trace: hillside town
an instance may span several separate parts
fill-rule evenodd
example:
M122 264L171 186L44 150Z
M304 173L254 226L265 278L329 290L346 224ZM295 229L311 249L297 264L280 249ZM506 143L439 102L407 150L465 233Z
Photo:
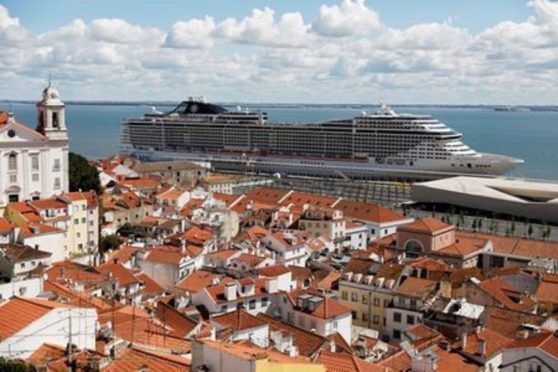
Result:
M241 175L217 174L207 167L183 161L142 162L121 155L90 162L98 174L101 190L70 190L68 148L63 103L50 83L40 101L38 130L31 130L8 112L0 112L2 218L0 224L0 358L15 365L47 371L325 371L334 372L357 371L557 371L558 365L558 242L543 239L498 235L482 230L462 230L436 216L416 218L379 205L273 186L272 182Z

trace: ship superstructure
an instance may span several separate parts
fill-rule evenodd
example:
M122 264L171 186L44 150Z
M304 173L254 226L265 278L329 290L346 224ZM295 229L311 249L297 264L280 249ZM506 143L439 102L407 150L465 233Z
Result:
M217 169L232 170L250 169L255 172L325 176L326 175L353 178L372 178L381 172L439 173L500 174L522 162L518 159L500 155L478 153L462 142L462 135L431 116L398 114L383 103L380 111L371 114L365 113L352 118L305 124L277 123L268 122L267 113L242 110L229 110L201 99L191 99L181 103L172 111L165 113L153 112L136 119L123 120L121 144L123 153L147 160L171 159L175 158L211 162Z

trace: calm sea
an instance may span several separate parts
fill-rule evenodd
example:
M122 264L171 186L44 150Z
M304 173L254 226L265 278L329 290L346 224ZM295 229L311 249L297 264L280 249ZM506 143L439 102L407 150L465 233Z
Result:
M396 110L400 112L423 114L430 114L463 134L463 141L477 151L502 154L524 159L526 163L509 172L513 176L548 179L558 179L558 112L497 112L487 108L446 108L404 107ZM121 120L126 117L137 117L150 110L148 106L94 105L70 105L66 109L66 119L71 139L70 146L71 150L92 158L105 157L116 153L118 149ZM361 114L362 109L334 108L271 108L260 108L268 113L270 121L309 122L348 117ZM36 121L36 107L31 104L0 104L0 108L13 111L21 121L34 128ZM171 107L158 106L158 110L165 111Z

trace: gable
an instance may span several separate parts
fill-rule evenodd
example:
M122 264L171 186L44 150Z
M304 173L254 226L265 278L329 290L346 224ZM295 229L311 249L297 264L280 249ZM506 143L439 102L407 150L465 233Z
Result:
M23 124L16 121L13 121L1 126L0 127L0 143L5 144L13 143L32 142L44 142L48 139L40 133L30 128Z

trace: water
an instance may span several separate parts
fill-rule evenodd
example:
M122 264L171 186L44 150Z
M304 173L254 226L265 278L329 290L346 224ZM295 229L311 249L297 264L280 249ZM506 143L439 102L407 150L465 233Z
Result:
M464 142L477 151L501 154L524 159L526 163L509 172L509 175L523 177L558 180L558 112L497 112L487 108L460 108L404 107L396 111L420 114L430 114L464 135ZM71 141L70 150L92 158L106 157L118 152L121 119L128 117L138 117L149 110L147 106L95 105L66 105L66 119ZM303 108L270 108L260 109L268 113L270 121L312 122L360 115L361 109L319 107ZM1 108L13 111L19 120L34 128L36 121L36 107L31 104L0 104ZM172 107L158 106L158 110L165 111Z

